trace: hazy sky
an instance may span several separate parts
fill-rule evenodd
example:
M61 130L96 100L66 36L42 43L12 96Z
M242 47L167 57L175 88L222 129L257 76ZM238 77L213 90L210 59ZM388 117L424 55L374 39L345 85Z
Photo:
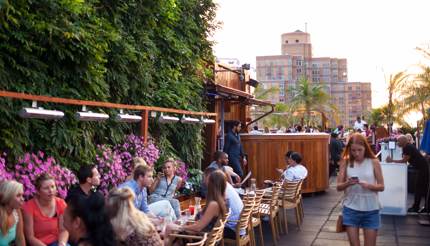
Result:
M217 15L217 20L222 22L221 28L214 34L215 46L215 56L225 58L238 58L241 63L250 63L255 68L256 56L265 55L279 55L281 51L280 42L281 34L299 29L303 31L307 22L307 30L311 35L311 39L313 50L313 56L325 56L348 59L348 81L372 82L372 103L375 108L387 102L386 83L384 77L389 78L389 74L410 68L421 62L426 62L422 55L416 51L415 47L430 44L430 0L359 0L294 0L215 0L219 5Z

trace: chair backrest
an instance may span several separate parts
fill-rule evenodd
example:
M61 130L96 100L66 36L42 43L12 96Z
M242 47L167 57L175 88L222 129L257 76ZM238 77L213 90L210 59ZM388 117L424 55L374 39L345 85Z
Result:
M279 195L281 188L282 183L275 183L273 187L272 188L272 196L270 202L270 206L271 210L274 209L276 209L278 206L278 201Z
M229 209L225 215L224 215L222 219L222 223L224 223L224 225L230 216L231 214L231 209Z
M201 240L197 242L191 243L187 243L186 246L204 246L208 237L207 233L204 233L202 240Z
M255 215L259 215L260 213L260 205L263 199L265 192L265 191L263 188L262 190L258 190L256 191L255 200L254 208L252 214Z
M238 223L236 225L236 240L240 240L240 232L243 231L247 231L247 234L252 227L253 226L250 226L251 217L253 210L255 206L255 197L250 197L246 199L244 199L244 206L241 212Z
M213 228L209 235L205 245L208 246L215 246L219 241L222 238L225 224L222 219L219 219L215 226Z
M301 187L303 182L303 180L298 180L300 181L285 181L283 184L282 191L280 199L283 200L290 201L294 202L299 196L301 191Z

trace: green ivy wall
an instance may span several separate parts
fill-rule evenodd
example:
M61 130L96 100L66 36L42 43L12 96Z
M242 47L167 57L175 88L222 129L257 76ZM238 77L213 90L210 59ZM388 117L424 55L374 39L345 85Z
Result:
M205 111L203 81L212 76L210 68L213 60L212 45L207 38L216 27L214 21L216 6L211 0L77 0L0 0L0 89L4 90L87 100L106 101L117 103L151 105L199 111ZM0 150L8 154L8 159L13 159L25 152L42 150L60 160L63 165L76 169L80 165L93 162L97 144L115 144L123 139L124 135L133 132L137 133L138 125L118 123L111 120L100 123L75 121L73 115L80 108L71 106L43 104L42 107L63 110L67 116L60 121L26 120L18 117L17 112L24 106L30 106L29 102L0 98ZM160 125L152 121L150 131L157 139L164 156L175 155L195 167L199 167L203 152L202 126L187 126L179 124ZM104 110L107 114L114 115L115 110Z

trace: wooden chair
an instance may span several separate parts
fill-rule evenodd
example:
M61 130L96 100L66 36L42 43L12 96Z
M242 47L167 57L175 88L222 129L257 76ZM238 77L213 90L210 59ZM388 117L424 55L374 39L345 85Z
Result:
M302 183L300 186L299 191L300 189L299 196L299 206L301 221L303 221L304 215L303 200L302 192L302 188L303 182Z
M236 232L236 238L234 239L224 238L222 243L220 244L222 245L226 244L228 245L232 245L239 246L251 244L251 233L252 227L250 223L251 214L252 214L255 203L255 195L250 195L252 196L246 196L243 200L244 206L240 215L239 220L228 220L226 221L237 222L235 230ZM240 231L245 231L245 235L241 235Z
M282 211L284 224L285 228L285 232L288 233L287 216L286 210L291 209L295 209L296 222L299 230L301 224L302 218L301 213L301 190L303 179L299 181L295 182L288 181L284 182L281 191L281 195L279 198L279 206Z
M199 241L194 243L187 243L186 246L204 246L208 237L207 233L204 233L202 240Z
M214 227L207 237L204 244L203 244L201 245L209 246L215 246L223 237L224 229L226 221L230 215L230 211L228 211L223 217L219 219ZM201 235L189 235L173 233L169 235L170 237L179 238L187 240L201 240L198 242L202 242L204 237L204 234L208 234L206 233L205 233ZM187 245L200 245L202 244L193 244L187 243Z
M260 216L268 216L271 227L273 240L275 245L277 245L277 241L279 238L279 227L278 223L279 221L278 216L279 212L279 208L278 204L279 194L281 187L282 183L276 183L272 188L272 193L270 198L264 198L264 196L262 202L260 205Z
M263 188L262 190L258 190L256 191L255 202L254 208L251 217L251 226L252 224L251 233L252 245L256 246L256 237L254 232L254 228L259 227L260 242L262 246L264 246L264 242L262 228L261 218L260 209L260 205L262 201L265 191Z

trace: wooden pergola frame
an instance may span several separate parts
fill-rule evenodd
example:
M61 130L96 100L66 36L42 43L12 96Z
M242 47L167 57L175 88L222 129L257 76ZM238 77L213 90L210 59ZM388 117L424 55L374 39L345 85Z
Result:
M31 94L14 92L1 90L0 93L0 97L15 99L34 101L42 102L46 102L70 105L89 106L109 108L120 109L125 109L142 111L141 115L142 119L140 129L145 143L147 142L148 134L148 120L150 111L179 114L188 115L204 116L209 117L215 117L215 121L217 122L217 113L191 111L169 108L157 107L153 106L135 105L112 103L108 102L94 101L71 99L55 97L36 95Z

